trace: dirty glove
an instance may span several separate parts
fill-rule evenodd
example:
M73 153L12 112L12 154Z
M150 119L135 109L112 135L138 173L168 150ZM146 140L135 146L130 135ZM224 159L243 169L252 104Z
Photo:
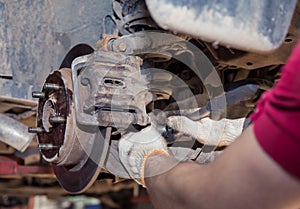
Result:
M241 133L243 129L245 118L238 119L232 120L228 119L224 119L217 121L207 118L202 119L199 121L194 121L182 116L172 116L168 118L167 125L176 130L185 134L187 134L193 137L202 144L218 146L227 146L237 138Z
M157 132L153 126L149 126L139 132L126 134L124 137L122 137L119 143L119 156L122 163L128 172L131 177L137 182L145 187L145 180L144 182L145 175L144 170L146 161L148 157L152 154L156 153L160 153L165 155L170 156L165 140L161 135L161 134Z

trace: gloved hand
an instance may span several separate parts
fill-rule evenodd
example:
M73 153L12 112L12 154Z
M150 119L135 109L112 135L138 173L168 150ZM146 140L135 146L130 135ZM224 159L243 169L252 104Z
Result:
M170 154L166 144L165 139L161 135L161 134L157 132L153 126L149 126L139 132L126 134L124 137L122 137L119 143L119 156L122 163L128 172L131 177L137 182L145 187L145 180L144 182L145 175L144 170L146 161L148 157L152 154L156 153L160 153L170 157Z
M224 119L217 121L207 118L202 119L199 121L194 121L182 116L172 116L168 118L167 125L176 130L189 135L195 138L199 142L207 145L222 146L226 146L233 142L241 133L243 129L245 118L231 120L229 119Z

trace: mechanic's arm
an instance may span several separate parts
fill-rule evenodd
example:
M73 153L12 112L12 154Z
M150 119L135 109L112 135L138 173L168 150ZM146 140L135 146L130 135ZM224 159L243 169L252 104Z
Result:
M172 208L244 208L273 208L300 208L300 41L283 69L282 77L270 93L265 94L257 106L256 111L251 117L253 125L246 129L242 135L219 156L216 161L206 165L200 165L193 163L177 163L170 154L162 136L156 131L154 127L150 126L135 134L131 133L120 140L119 147L119 156L131 177L147 187L154 203L157 208L165 209ZM185 129L189 126L182 126L180 121L174 127ZM189 131L179 130L185 132Z
M179 164L173 169L162 175L146 178L146 185L156 206L162 208L273 208L300 208L300 42L299 42L283 69L282 77L272 90L264 95L252 116L253 125L246 129L242 135L219 156L216 161L206 165L198 165L190 163ZM155 168L173 160L165 156L151 155L146 161L146 174L151 172Z
M206 165L201 165L194 163L181 163L169 171L161 175L146 178L145 182L153 202L156 207L162 209L191 208L209 208L213 209L220 208L238 208L236 209L259 208L294 208L296 209L300 207L300 181L286 172L280 167L267 155L263 151L255 138L252 125L245 130L243 134L218 157L216 161ZM173 162L173 158L158 154L154 154L147 159L146 163L145 172L151 176L151 172L160 169L159 166Z

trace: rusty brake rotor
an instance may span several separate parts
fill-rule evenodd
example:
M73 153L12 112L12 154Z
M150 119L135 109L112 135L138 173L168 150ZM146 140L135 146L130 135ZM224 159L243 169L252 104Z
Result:
M41 154L46 161L51 163L57 178L62 187L68 191L74 193L84 192L97 178L101 169L100 161L105 141L106 128L78 126L76 122L73 98L73 86L71 76L71 69L64 68L58 71L55 71L48 76L41 92L34 92L33 96L38 97L39 101L37 117L37 127L30 131L38 133L38 142Z

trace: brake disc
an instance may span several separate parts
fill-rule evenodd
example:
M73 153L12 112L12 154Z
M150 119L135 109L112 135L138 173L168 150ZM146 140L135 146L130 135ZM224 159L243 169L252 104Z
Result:
M95 181L99 174L101 169L100 161L104 145L104 136L107 128L77 126L76 122L73 98L73 86L71 76L71 69L64 68L58 71L55 71L48 76L41 92L34 92L32 96L39 97L39 102L37 116L37 128L31 131L38 132L38 145L41 153L44 160L51 163L54 171L59 182L68 192L77 193L84 191Z

